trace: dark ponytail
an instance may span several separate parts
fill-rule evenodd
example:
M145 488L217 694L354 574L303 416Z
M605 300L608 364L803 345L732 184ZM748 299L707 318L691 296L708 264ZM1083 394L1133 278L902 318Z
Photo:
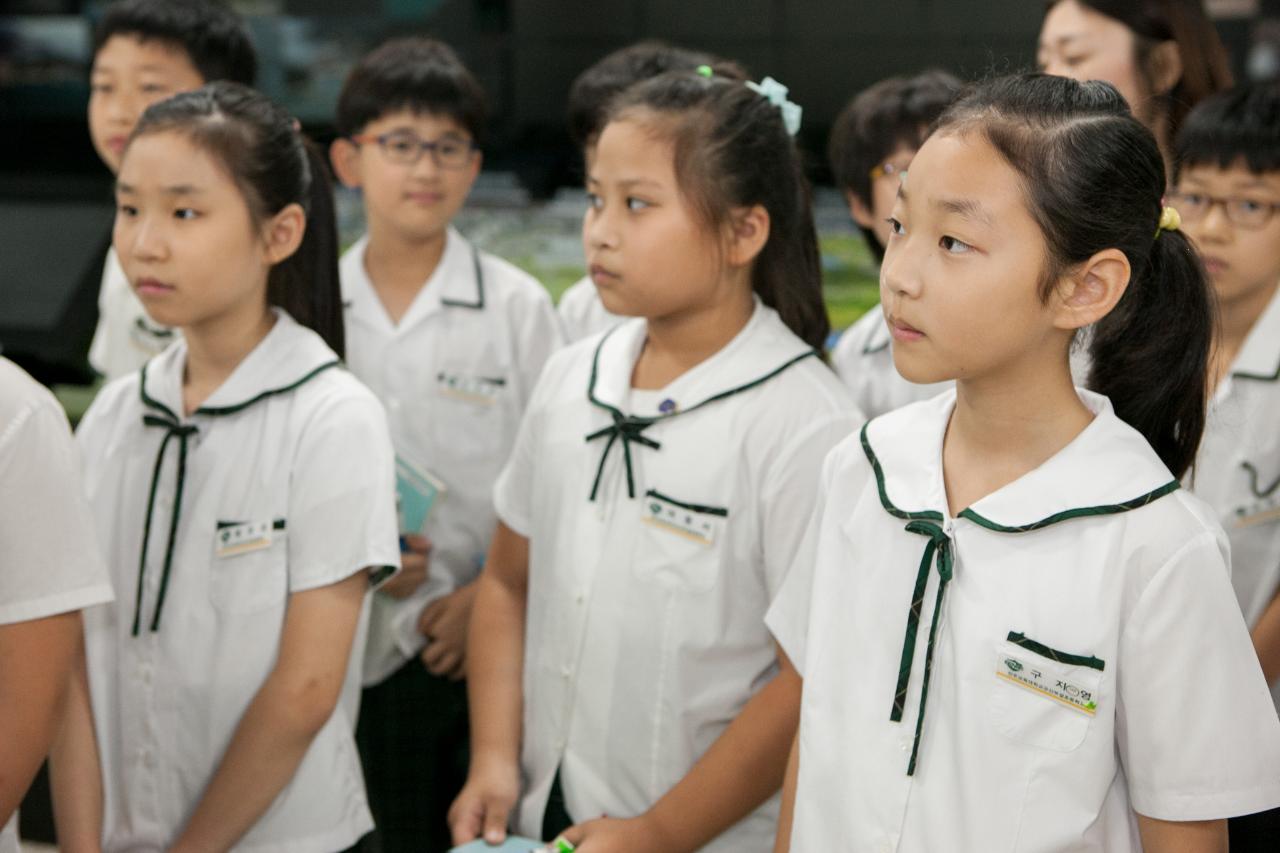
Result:
M1206 273L1188 239L1179 232L1159 231L1166 177L1161 153L1152 134L1132 116L1123 98L1109 83L1085 82L1039 74L1026 74L994 80L977 87L943 114L935 132L951 134L980 133L1023 178L1029 209L1044 235L1048 256L1039 295L1047 301L1060 278L1104 249L1118 248L1128 259L1132 273L1125 293L1112 312L1093 327L1090 343L1091 368L1089 388L1110 398L1117 415L1141 432L1173 474L1181 478L1193 463L1204 427L1207 398L1207 368L1214 327L1214 306Z
M733 209L761 205L770 215L770 235L752 267L752 287L764 304L776 310L784 323L799 337L821 353L831 329L822 294L821 266L809 188L798 151L777 107L742 82L735 67L708 77L689 71L668 72L629 88L608 107L606 122L637 114L673 141L676 175L681 191L709 227L717 232L728 223Z
M296 321L316 331L341 358L345 354L338 270L338 244L333 197L324 156L301 133L294 118L264 95L237 83L218 82L172 97L147 108L133 132L133 139L146 134L169 131L183 134L220 163L243 193L255 225L262 222L292 204L299 204L308 214L303 241L293 255L270 269L267 291L268 302L287 311Z

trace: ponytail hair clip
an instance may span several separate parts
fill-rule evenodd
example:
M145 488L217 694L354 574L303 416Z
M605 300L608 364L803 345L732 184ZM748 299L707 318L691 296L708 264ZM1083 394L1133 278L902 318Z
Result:
M1167 231L1169 232L1178 231L1181 226L1181 216L1175 208L1168 206L1164 206L1159 221L1155 236L1158 238L1161 232Z
M799 105L787 99L789 88L770 77L766 77L759 83L747 81L746 86L764 97L780 110L784 124L788 133L794 137L800 128L801 123L802 109Z

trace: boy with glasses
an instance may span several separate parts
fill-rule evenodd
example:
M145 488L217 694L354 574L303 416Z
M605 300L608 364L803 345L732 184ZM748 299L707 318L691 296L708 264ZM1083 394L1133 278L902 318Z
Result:
M550 298L538 281L502 260L478 250L451 226L481 168L486 103L479 83L448 46L422 37L390 40L363 58L349 75L339 98L331 160L341 182L361 192L369 230L341 259L348 365L385 403L397 456L404 571L374 594L364 667L365 689L357 732L376 829L367 846L385 852L448 849L447 808L462 786L467 771L466 639L473 589L496 522L489 495L509 453L532 388L546 358L563 340Z
M1189 486L1214 508L1230 540L1233 584L1265 676L1280 707L1280 510L1280 299L1276 296L1280 281L1280 84L1244 85L1203 100L1188 116L1175 142L1175 189L1168 203L1180 212L1183 230L1195 241L1218 296L1218 334L1210 371L1213 394L1203 442ZM1231 851L1272 850L1280 832L1280 809L1230 821Z
M895 77L878 82L855 97L838 116L829 141L828 156L835 181L844 196L854 222L862 232L876 263L882 262L889 233L889 220L900 181L932 124L959 93L961 81L944 71L932 70L910 77ZM832 365L853 394L859 408L870 418L940 392L944 386L912 384L900 376L893 365L890 335L878 305L843 334L831 354Z

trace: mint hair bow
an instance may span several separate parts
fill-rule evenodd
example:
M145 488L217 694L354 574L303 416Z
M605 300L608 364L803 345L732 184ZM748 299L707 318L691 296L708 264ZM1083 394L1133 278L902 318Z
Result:
M802 109L799 105L787 99L789 88L771 77L766 77L759 83L747 81L746 86L766 98L780 110L786 129L791 136L795 136L801 126Z

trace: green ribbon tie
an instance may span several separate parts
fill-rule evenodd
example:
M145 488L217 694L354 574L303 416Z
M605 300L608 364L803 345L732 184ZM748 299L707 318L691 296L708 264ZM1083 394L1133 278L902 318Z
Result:
M644 430L662 418L651 418L626 415L615 409L609 408L609 412L613 420L612 424L586 436L585 441L589 442L604 437L608 439L603 449L590 495L590 500L595 502L608 457L615 444L620 440L622 445L627 479L628 497L635 498L635 491L631 451L631 446L633 442L658 451L661 447L660 443L642 434Z
M152 632L158 630L171 570L185 481L188 438L199 431L196 426L182 424L174 419L151 414L143 415L144 426L165 428L166 432L160 444L151 482L145 519L135 602L135 612L132 624L132 635L136 637L140 633L141 613L144 594L144 583L152 522L161 471L170 440L176 437L178 441L178 462L174 502L169 525L168 537L154 614L150 626Z

